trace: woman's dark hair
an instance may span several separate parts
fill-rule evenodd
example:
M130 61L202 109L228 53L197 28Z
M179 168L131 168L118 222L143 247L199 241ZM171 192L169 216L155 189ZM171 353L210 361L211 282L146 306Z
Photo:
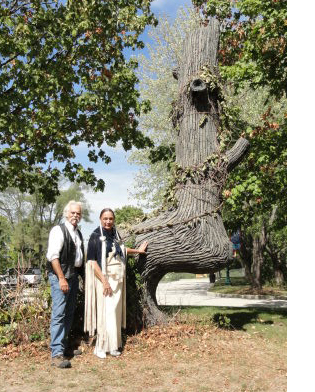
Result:
M108 212L108 211L112 213L114 217L115 220L115 215L113 210L109 208L105 208L101 211L100 215L100 219L101 218L104 212Z

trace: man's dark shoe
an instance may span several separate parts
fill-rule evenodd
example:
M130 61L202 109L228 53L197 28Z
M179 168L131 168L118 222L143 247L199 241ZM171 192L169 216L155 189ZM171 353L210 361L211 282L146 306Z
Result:
M51 365L60 368L71 368L71 362L69 360L65 359L63 355L59 355L52 358L52 360Z
M78 349L74 349L68 348L64 350L64 356L69 357L77 356L82 354L82 350Z

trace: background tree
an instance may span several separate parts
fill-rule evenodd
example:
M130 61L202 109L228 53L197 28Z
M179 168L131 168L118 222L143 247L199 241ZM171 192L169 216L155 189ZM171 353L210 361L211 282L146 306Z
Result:
M114 212L115 212L115 224L120 227L124 228L128 226L133 225L141 220L145 215L142 209L138 207L128 205L120 208L116 208Z
M241 229L242 246L240 252L242 262L248 277L255 287L260 288L264 281L274 281L278 284L284 284L286 276L286 200L287 196L286 175L287 152L286 147L286 98L278 99L271 97L268 88L262 87L254 91L250 88L242 88L237 95L230 97L230 104L237 108L239 125L247 124L243 134L251 141L251 147L247 159L239 165L231 175L223 192L225 200L223 215L225 223L231 232Z
M33 0L26 2L21 0L13 1L1 1L0 12L1 24L0 51L0 191L10 187L18 188L22 192L34 193L36 189L47 202L52 202L58 193L58 182L62 174L71 181L82 182L92 185L97 190L104 190L104 181L96 178L92 168L85 168L75 159L74 147L84 142L90 162L97 162L99 158L105 163L110 163L110 158L106 153L106 144L114 147L119 140L127 151L133 146L141 148L152 143L137 130L137 115L149 108L148 102L140 102L136 87L137 79L134 72L137 65L134 60L126 61L124 54L125 49L134 49L144 47L139 37L147 24L156 22L150 10L150 0L113 1L63 0L47 1Z
M48 235L51 228L55 225L61 223L63 216L63 209L67 202L74 199L83 203L83 220L89 221L90 208L84 196L81 186L77 184L73 184L68 188L62 191L54 203L47 204L38 192L31 195L21 193L18 189L10 188L0 194L0 205L1 231L6 240L1 241L1 253L6 253L6 259L1 266L2 270L8 267L17 267L19 261L20 266L25 267L33 265L44 266L46 262L46 255Z
M287 85L287 0L281 0L191 0L206 22L211 17L215 17L220 21L221 29L220 70L222 77L227 80L233 80L233 84L236 89L248 82L251 87L255 89L260 86L267 86L271 95L280 98L286 93Z
M10 231L10 225L7 219L4 217L0 215L0 273L4 273L6 269L10 267L9 258L9 253Z

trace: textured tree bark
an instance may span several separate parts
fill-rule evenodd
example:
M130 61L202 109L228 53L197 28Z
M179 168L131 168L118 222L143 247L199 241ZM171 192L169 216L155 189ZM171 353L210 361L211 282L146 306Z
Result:
M281 268L281 264L277 263L275 264L274 265L274 276L275 282L277 286L281 286L283 285L285 281L283 272Z
M240 261L242 266L245 270L245 275L248 281L250 281L252 286L254 286L253 277L251 270L253 254L252 249L253 239L251 235L246 237L245 237L243 233L242 240L242 245L240 251Z
M268 244L270 237L268 228L271 227L276 217L277 212L278 208L276 204L272 209L268 222L263 222L260 231L260 233L253 238L253 248L252 271L253 279L252 281L253 287L260 289L262 288L261 275L261 270L264 260L264 251L270 252L270 249L268 248ZM273 263L274 262L272 254L270 254Z
M254 237L253 240L253 258L252 269L253 279L252 284L253 282L253 287L259 290L261 290L262 286L261 279L261 268L263 264L264 259L263 256L263 252L265 245L264 241L263 236L262 234L259 235Z
M147 255L139 257L139 268L144 281L144 298L146 323L150 325L164 320L165 316L157 307L155 291L160 279L169 272L213 273L223 268L232 257L232 246L226 233L220 213L222 186L226 178L226 173L233 169L243 157L249 145L245 139L240 138L232 148L224 153L220 151L218 136L219 111L218 104L218 91L200 78L201 67L208 66L217 73L217 60L219 37L219 24L215 19L206 27L201 27L188 36L183 49L183 61L180 67L173 73L179 84L179 98L173 117L178 135L176 142L176 164L183 169L181 173L185 174L185 168L197 174L178 182L174 192L178 204L154 218L143 222L135 228L137 245L146 239L149 243ZM218 163L213 166L206 165L207 159L214 154L218 156Z

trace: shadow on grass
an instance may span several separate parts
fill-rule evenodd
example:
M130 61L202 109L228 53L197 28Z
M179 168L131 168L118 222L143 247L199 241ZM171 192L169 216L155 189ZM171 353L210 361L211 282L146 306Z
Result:
M275 323L275 320L286 320L287 316L287 309L254 308L226 308L222 307L219 311L217 307L194 307L184 306L180 307L172 306L164 306L160 308L162 310L171 316L177 313L199 316L200 322L213 322L218 327L224 329L246 330L245 325L254 324L258 322L265 325L271 325Z

